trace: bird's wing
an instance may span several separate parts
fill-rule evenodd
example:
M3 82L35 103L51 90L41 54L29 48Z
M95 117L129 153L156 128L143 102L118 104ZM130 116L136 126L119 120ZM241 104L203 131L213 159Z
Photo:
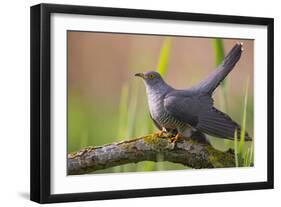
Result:
M220 111L214 107L212 107L207 109L207 108L201 112L198 118L198 123L196 127L198 130L213 136L220 137L218 138L234 139L235 129L237 132L237 138L240 139L241 129L241 127L226 114ZM253 140L249 136L247 132L245 132L245 139L246 141Z
M182 122L189 124L189 125L194 127L198 124L198 120L200 112L205 107L212 106L213 102L212 98L208 96L199 96L193 93L193 91L185 90L176 90L166 95L164 99L164 107L165 109L169 114L177 119Z
M174 117L180 121L188 124L198 130L203 132L220 138L233 139L235 130L237 130L237 137L240 138L241 127L235 122L227 115L213 107L213 100L210 96L202 94L196 95L192 94L192 91L176 91L167 95L164 100L164 105L165 109L170 115ZM245 136L245 140L251 140L251 139L246 132Z
M243 52L242 43L237 43L231 50L224 59L217 69L212 72L206 79L201 82L196 86L193 88L199 89L200 92L205 93L211 95L213 92L217 87L225 78L231 71L239 60L241 56L242 50Z

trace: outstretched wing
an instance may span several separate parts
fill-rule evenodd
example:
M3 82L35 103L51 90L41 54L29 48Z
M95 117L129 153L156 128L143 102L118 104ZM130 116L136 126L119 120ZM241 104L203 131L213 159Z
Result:
M192 91L175 91L167 95L164 100L164 105L165 109L170 115L174 117L180 121L188 124L198 130L203 132L220 138L233 139L235 130L237 130L238 138L240 137L241 127L227 115L213 107L213 100L210 96L202 94L197 95ZM246 132L245 136L245 140L251 140L251 139Z
M232 70L237 62L238 62L241 56L242 50L243 52L242 43L237 43L231 50L224 59L217 69L212 72L206 79L201 82L196 86L193 88L199 89L200 92L205 93L211 95L213 92L218 86Z
M226 114L220 111L214 107L208 108L210 109L205 110L200 113L198 123L196 127L199 130L210 135L222 138L230 139L234 139L234 136L236 130L237 132L237 137L239 140L241 132L241 127ZM249 136L247 132L245 132L245 139L246 141L253 140Z

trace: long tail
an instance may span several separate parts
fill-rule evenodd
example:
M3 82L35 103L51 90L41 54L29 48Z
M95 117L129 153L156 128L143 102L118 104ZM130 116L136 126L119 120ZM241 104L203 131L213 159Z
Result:
M239 60L241 56L241 54L243 50L243 43L237 43L231 50L224 59L217 69L197 86L199 88L201 92L210 94L210 96L220 83L220 82L224 80L225 78L231 71Z

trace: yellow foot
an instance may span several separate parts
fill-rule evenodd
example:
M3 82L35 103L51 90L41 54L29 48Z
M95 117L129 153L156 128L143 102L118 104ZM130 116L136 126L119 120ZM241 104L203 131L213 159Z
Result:
M178 133L176 136L171 138L172 143L174 143L178 141L179 141L185 137L182 136Z
M158 137L162 137L163 136L165 132L163 131L159 131L153 134L155 135L153 136Z

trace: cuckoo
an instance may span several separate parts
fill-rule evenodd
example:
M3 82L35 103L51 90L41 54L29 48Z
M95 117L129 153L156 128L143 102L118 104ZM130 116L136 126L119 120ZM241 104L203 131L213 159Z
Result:
M149 107L150 115L154 123L160 130L158 134L160 137L164 133L170 133L175 135L173 142L182 138L189 137L197 139L200 141L206 141L205 134L226 139L234 139L235 130L237 132L237 136L239 139L241 132L241 127L226 114L214 107L214 101L212 97L214 91L231 71L240 58L243 50L243 43L237 43L227 55L217 69L212 72L209 76L198 84L188 89L175 89L164 81L159 73L152 71L144 73L138 73L134 75L140 77L144 80ZM251 140L251 138L245 131L245 141Z

